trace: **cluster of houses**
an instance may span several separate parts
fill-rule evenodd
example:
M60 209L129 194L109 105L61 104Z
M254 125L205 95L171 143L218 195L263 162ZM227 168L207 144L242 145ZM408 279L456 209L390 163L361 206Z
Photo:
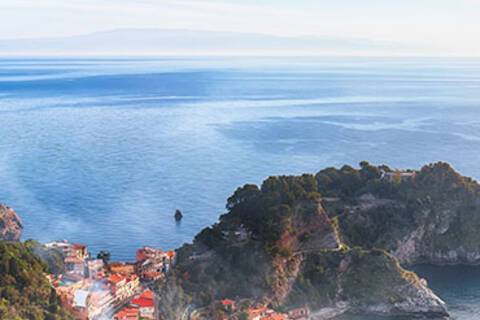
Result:
M251 320L311 320L311 314L310 309L306 306L297 307L284 312L278 312L262 304L253 305L246 308L241 306L237 308L237 302L229 299L220 300L220 307L223 312L216 314L216 320L246 319Z
M137 251L135 263L121 262L109 263L101 259L92 258L88 251L86 246L79 244L73 244L65 241L47 243L46 248L60 252L64 261L65 271L61 274L47 276L60 298L62 305L74 315L75 319L84 320L112 319L117 320L139 320L156 319L155 301L156 297L152 291L148 289L149 284L166 276L170 268L175 263L175 252L171 251L165 252L161 250L148 247L141 248Z

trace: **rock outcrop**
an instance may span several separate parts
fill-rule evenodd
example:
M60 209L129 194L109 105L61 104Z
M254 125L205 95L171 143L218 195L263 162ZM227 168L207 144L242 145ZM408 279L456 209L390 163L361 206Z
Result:
M180 319L193 307L210 306L215 300L227 298L240 298L268 304L274 308L287 308L302 304L308 304L318 318L325 319L347 312L363 314L388 315L445 319L448 315L445 305L428 287L425 281L401 267L397 259L383 250L373 249L351 248L342 242L343 235L338 228L338 220L330 217L321 204L316 181L312 176L305 175L300 177L271 177L259 188L250 184L240 188L228 200L227 208L229 212L221 217L219 223L205 229L196 236L193 244L185 245L177 251L177 263L168 282L168 292L177 292L164 302L160 301L159 309L167 319ZM178 310L172 310L171 305L184 306Z
M366 180L355 189L353 193L345 197L344 193L335 204L336 208L330 207L329 214L338 217L345 241L351 246L359 246L367 248L383 248L399 259L402 264L409 265L424 263L441 265L448 264L463 264L476 265L480 264L480 197L480 185L471 179L460 175L444 162L423 167L411 180L394 183L374 176ZM366 192L371 193L367 200L360 195ZM372 170L378 169L372 166Z
M290 294L288 304L294 305L307 302L318 314L320 319L328 319L343 313L368 314L387 316L406 316L414 318L448 319L448 313L444 302L435 295L428 287L425 280L419 278L413 273L403 269L395 258L381 250L364 250L358 248L324 254L313 254L308 256L304 263L302 278L298 279Z
M183 215L181 211L178 209L176 209L174 216L175 220L178 222L182 220L183 219Z
M18 241L20 238L22 233L23 227L21 220L14 210L7 206L0 203L0 240L11 241Z

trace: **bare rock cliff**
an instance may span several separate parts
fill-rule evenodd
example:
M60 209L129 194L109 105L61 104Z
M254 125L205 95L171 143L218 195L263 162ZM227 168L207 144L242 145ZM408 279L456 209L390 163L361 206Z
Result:
M20 238L22 233L23 227L21 220L14 210L7 206L0 203L0 240L11 241L18 241Z

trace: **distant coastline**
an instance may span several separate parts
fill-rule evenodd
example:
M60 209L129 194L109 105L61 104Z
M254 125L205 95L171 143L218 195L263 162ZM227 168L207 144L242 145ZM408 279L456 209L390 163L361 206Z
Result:
M284 56L413 56L429 56L438 54L438 51L426 49L420 46L389 41L342 37L296 36L283 36L263 34L232 32L197 31L185 29L119 29L67 37L28 39L0 39L0 56L110 56L184 56ZM129 43L128 48L123 44Z

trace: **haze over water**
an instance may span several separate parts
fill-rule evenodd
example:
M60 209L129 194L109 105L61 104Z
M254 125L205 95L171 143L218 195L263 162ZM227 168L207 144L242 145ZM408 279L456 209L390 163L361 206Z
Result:
M328 166L355 165L362 160L403 168L416 168L433 161L447 161L463 174L480 178L480 61L471 59L308 59L304 58L278 59L217 58L109 59L30 59L0 59L0 201L12 206L22 217L25 225L24 237L44 241L64 239L86 243L93 252L108 248L116 259L133 260L135 249L144 245L173 248L187 242L204 227L214 223L223 212L226 199L239 185L260 182L269 175L311 173ZM470 290L474 298L462 300L462 294L450 295L448 301L460 306L461 312L453 308L459 319L476 319L474 306L480 299L474 290ZM452 292L440 283L435 270L427 270L440 294ZM177 207L184 212L185 219L177 225L172 216Z

